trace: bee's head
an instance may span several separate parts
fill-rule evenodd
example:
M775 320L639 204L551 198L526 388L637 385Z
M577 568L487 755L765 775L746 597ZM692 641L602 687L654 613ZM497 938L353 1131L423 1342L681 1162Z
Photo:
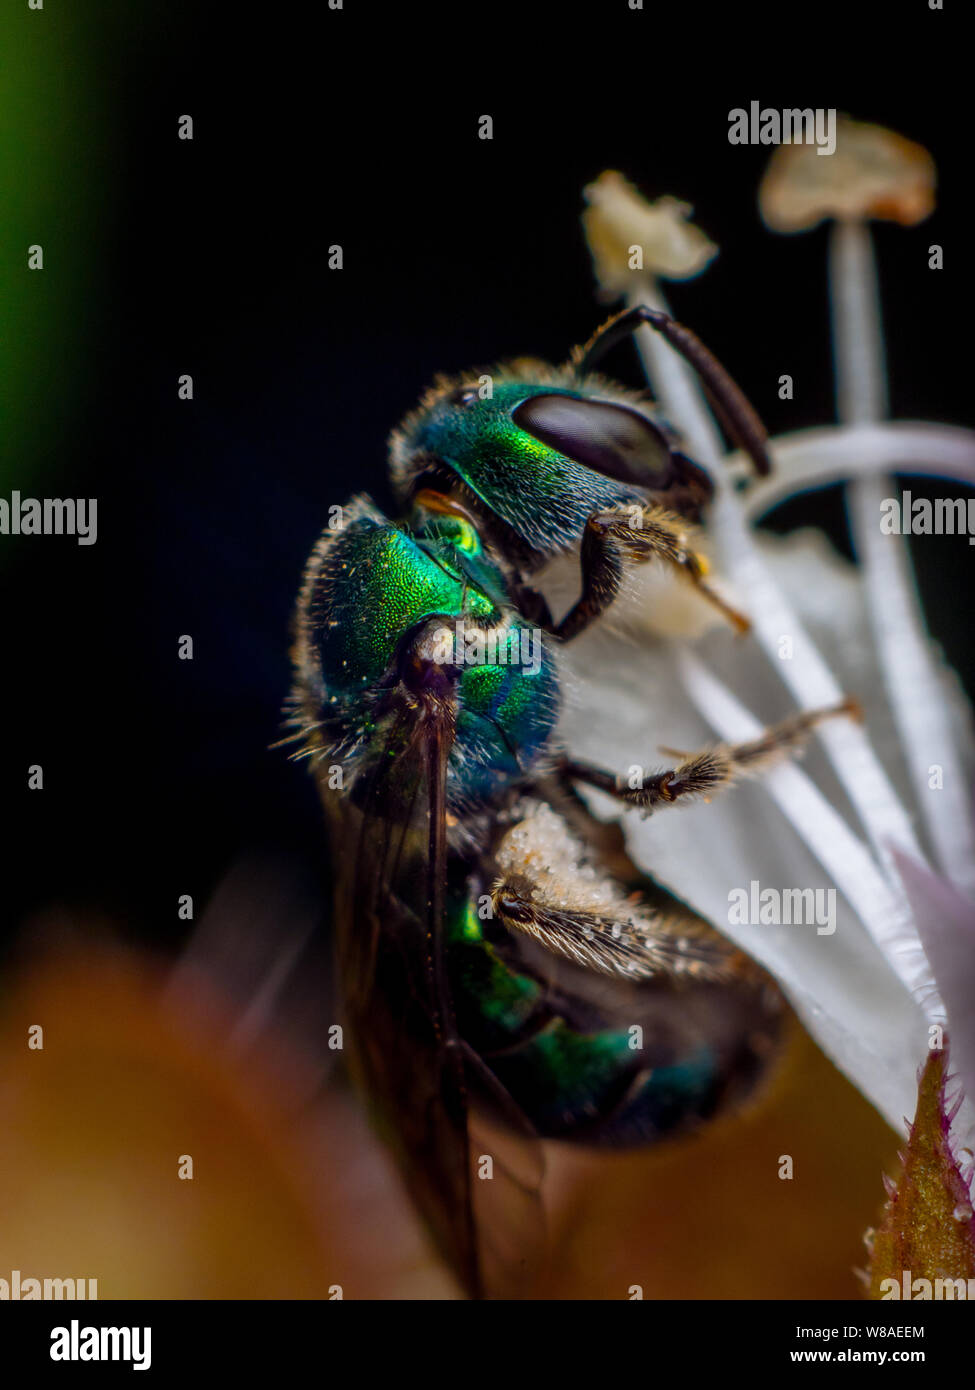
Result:
M555 370L533 362L517 362L506 368L438 382L390 439L393 482L404 502L422 486L459 491L478 514L502 521L534 550L549 555L578 539L588 517L598 509L616 505L648 491L665 491L674 479L674 456L668 437L652 417L646 401L603 378L589 375L578 380L568 369Z

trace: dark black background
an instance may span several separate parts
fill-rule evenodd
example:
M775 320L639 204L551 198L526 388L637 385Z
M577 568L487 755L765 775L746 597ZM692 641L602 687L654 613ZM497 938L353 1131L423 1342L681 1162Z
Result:
M340 1354L343 1345L366 1376L395 1375L402 1363L401 1337L442 1336L445 1316L426 1324L423 1304L413 1301L384 1305L384 1337L375 1336L375 1310L365 1301L243 1303L213 1300L195 1302L100 1300L117 1325L151 1329L151 1361L148 1374L170 1378L194 1364L204 1366L215 1342L229 1374L280 1376L282 1363L305 1366L319 1341ZM731 1360L746 1361L750 1371L763 1365L779 1377L794 1365L793 1356L886 1354L888 1370L894 1356L918 1356L929 1373L958 1363L967 1326L964 1312L935 1303L832 1301L825 1312L822 1301L727 1300L702 1303L669 1301L643 1310L652 1330L663 1329L696 1369L724 1371ZM478 1304L451 1304L446 1316L452 1326L477 1337L489 1329L545 1339L548 1365L556 1375L571 1375L573 1364L565 1353L564 1312L558 1302L492 1305L483 1324ZM26 1302L9 1323L8 1342L32 1376L49 1367L53 1327L69 1326L70 1319L38 1302ZM625 1373L639 1375L645 1370L646 1351L626 1335L631 1323L615 1302L588 1302L589 1327L604 1339L620 1341L613 1358ZM78 1363L66 1374L102 1383L107 1376L132 1376L132 1362ZM509 1337L485 1337L481 1359L500 1379L509 1369ZM877 1335L889 1329L914 1330L915 1336Z
M970 409L969 353L957 325L971 304L971 134L958 3L932 14L926 3L729 8L655 5L635 14L620 0L577 6L381 6L348 0L342 12L282 2L272 9L179 4L107 25L95 48L120 154L91 170L112 189L110 229L93 267L95 384L60 465L63 495L99 497L98 545L18 542L6 611L4 795L10 803L5 901L14 921L51 902L107 910L142 938L177 943L176 897L189 891L201 904L230 863L256 847L284 845L324 879L324 841L310 779L270 745L288 685L288 620L305 558L333 503L363 489L385 502L385 437L435 373L526 353L559 360L601 320L580 225L581 188L606 168L620 168L648 194L684 196L722 253L702 278L672 290L673 308L727 361L776 434L832 418L824 233L775 238L759 222L754 194L769 151L728 145L728 112L734 106L832 106L887 125L928 146L940 167L939 211L920 229L878 228L894 415L964 423ZM913 545L933 630L970 679L968 549L963 542ZM845 545L842 502L837 489L806 508ZM26 766L44 765L45 792L26 791ZM946 270L928 271L926 246L945 244ZM795 376L796 400L776 399L780 373ZM193 374L194 402L177 401L177 377ZM327 247L342 243L346 268L328 272ZM177 637L194 636L195 660L177 661ZM194 141L177 140L178 117L193 114ZM493 142L476 138L481 113L494 116ZM636 378L635 362L621 351L616 366ZM90 158L85 130L77 130L78 158Z

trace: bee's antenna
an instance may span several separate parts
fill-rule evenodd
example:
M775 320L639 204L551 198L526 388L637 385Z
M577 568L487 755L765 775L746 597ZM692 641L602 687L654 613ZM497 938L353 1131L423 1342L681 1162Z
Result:
M663 312L644 305L638 305L621 312L604 323L578 352L574 365L579 377L589 372L608 351L624 338L633 334L639 326L646 324L658 331L666 340L698 373L722 423L732 438L752 459L758 474L765 476L771 472L771 462L767 449L767 432L758 414L741 389L718 360L692 331Z

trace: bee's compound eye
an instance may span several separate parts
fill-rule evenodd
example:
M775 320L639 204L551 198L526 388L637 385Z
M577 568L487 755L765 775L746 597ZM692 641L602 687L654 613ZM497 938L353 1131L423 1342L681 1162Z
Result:
M672 471L670 445L661 430L636 409L610 402L545 393L527 398L513 412L514 423L544 443L598 473L628 484L651 489L667 487Z

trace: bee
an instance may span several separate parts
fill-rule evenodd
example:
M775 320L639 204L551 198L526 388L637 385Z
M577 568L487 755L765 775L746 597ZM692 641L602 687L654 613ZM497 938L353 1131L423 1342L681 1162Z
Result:
M629 859L620 825L596 818L580 789L594 787L644 815L710 794L800 744L828 710L800 714L747 743L693 752L632 787L616 772L576 760L559 740L560 650L610 608L628 569L656 559L684 575L741 630L748 624L713 591L689 535L711 496L712 484L643 394L628 390L595 371L602 354L646 322L699 372L728 432L763 474L770 470L764 428L740 388L694 334L662 312L641 306L613 317L560 368L520 359L479 378L440 379L390 437L390 471L401 518L392 521L365 496L353 497L319 538L308 562L296 611L290 719L298 757L309 759L325 803L334 860L336 943L350 1065L439 1248L472 1297L520 1296L544 1266L543 1140L594 1147L646 1145L693 1129L748 1098L777 1051L787 1007L772 980L707 921ZM567 552L580 557L580 596L558 620L533 580L547 562Z

